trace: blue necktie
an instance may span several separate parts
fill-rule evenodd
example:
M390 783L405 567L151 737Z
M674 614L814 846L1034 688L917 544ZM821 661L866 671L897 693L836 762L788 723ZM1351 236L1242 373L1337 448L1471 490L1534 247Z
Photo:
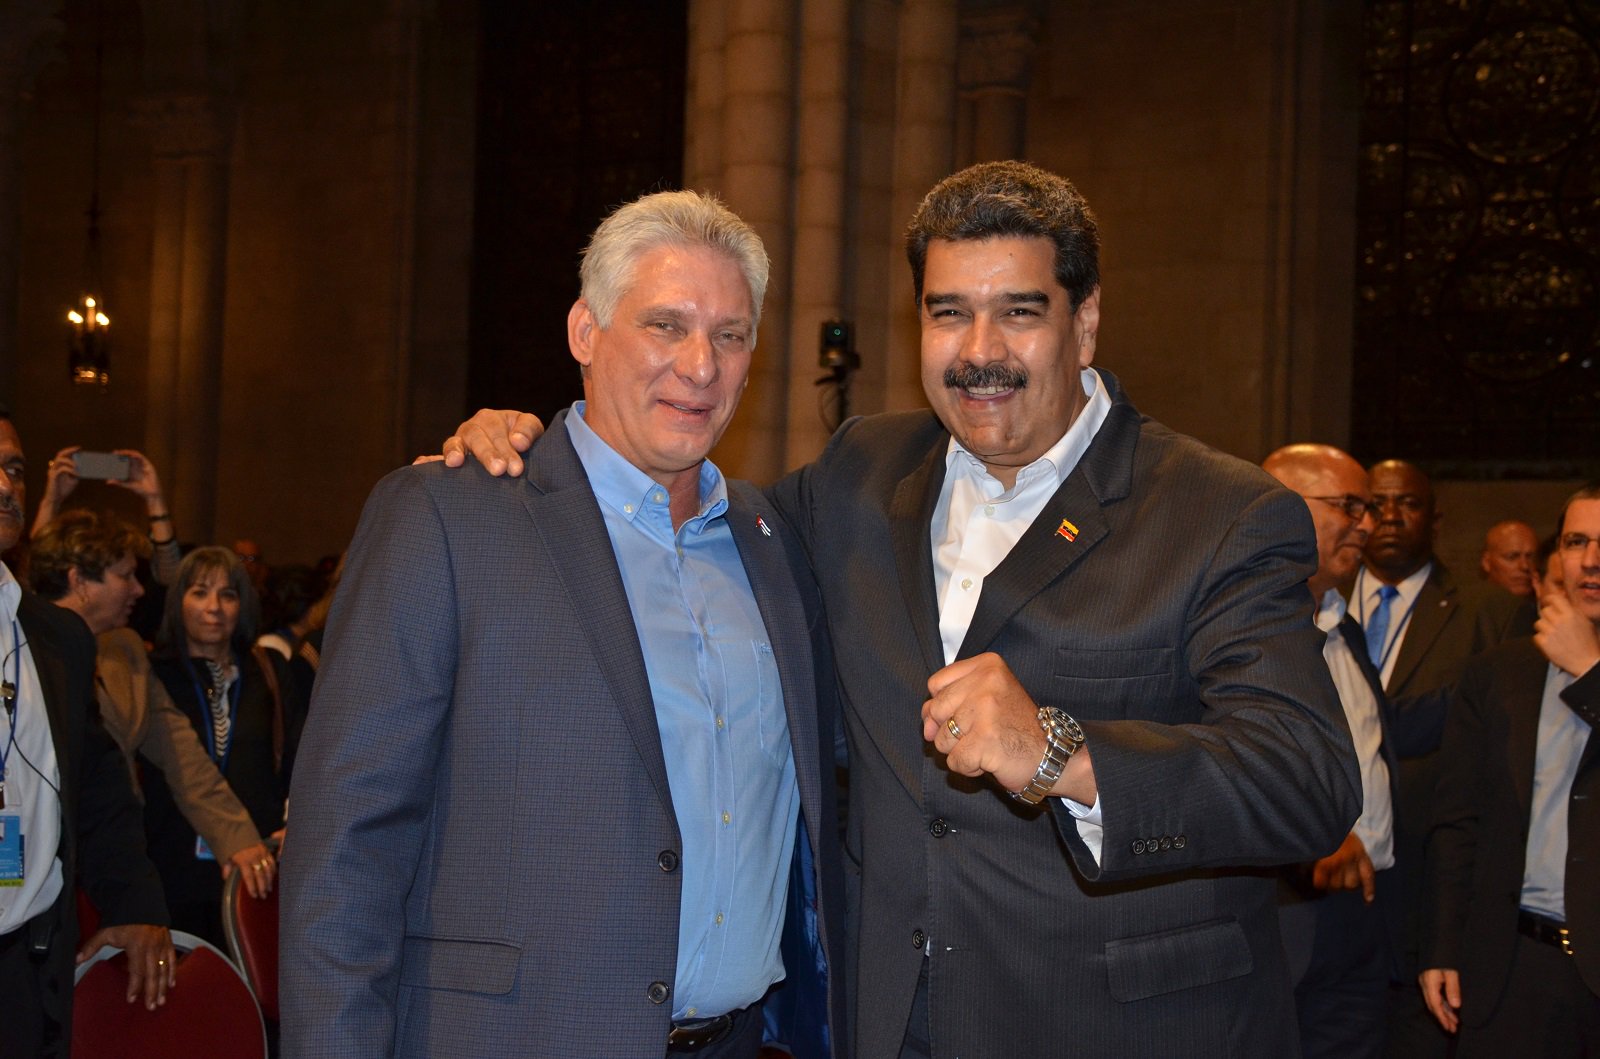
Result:
M1381 670L1384 654L1384 647L1389 631L1391 603L1399 595L1398 590L1394 586L1384 585L1379 590L1379 600L1369 619L1366 631L1367 644L1369 657L1373 665Z

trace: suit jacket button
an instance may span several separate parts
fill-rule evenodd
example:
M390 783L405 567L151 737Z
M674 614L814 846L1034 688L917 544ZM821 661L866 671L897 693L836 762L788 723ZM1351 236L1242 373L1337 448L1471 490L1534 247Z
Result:
M669 849L661 852L658 856L658 865L663 872L670 873L677 869L679 862L679 858L675 851Z
M1187 844L1186 836L1181 834L1173 838L1173 849L1182 850Z
M1145 842L1142 840L1135 840L1132 844L1132 851L1135 855L1139 855L1145 853Z
M665 982L657 981L651 983L647 990L648 999L654 1004L659 1005L666 1001L670 992L669 986Z
M1160 841L1160 848L1163 852L1171 849L1173 845L1173 840L1171 836L1163 836Z
M919 928L913 930L911 938L914 948L921 949L925 948L927 940L927 936L923 930Z
M947 822L941 818L937 818L930 823L928 828L929 832L933 837L940 838L944 837L949 830Z

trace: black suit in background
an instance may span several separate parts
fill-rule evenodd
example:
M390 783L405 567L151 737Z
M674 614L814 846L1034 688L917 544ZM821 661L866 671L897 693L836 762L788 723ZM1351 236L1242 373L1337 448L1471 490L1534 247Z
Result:
M1461 584L1447 566L1435 558L1412 611L1385 691L1399 710L1446 710L1468 659L1514 636L1532 635L1531 620L1521 612L1519 599L1493 586ZM1395 848L1402 926L1398 985L1391 1013L1388 1054L1396 1059L1423 1059L1445 1055L1449 1040L1422 1004L1416 981L1422 922L1427 912L1424 891L1425 861L1435 788L1440 778L1440 756L1436 751L1402 755L1399 763L1395 829Z
M1104 814L1103 853L1097 864L1063 806L1025 807L983 780L952 775L922 739L920 714L928 677L943 666L929 532L950 437L931 413L878 416L845 424L819 461L775 487L777 502L805 539L818 572L838 660L851 765L846 865L855 915L850 922L857 1056L870 1059L898 1056L926 959L933 1054L940 1057L1101 1056L1293 1055L1296 1035L1270 871L1239 868L1315 858L1335 849L1358 813L1360 787L1346 725L1325 667L1304 581L1316 562L1306 504L1256 469L1142 418L1104 370L1100 373L1115 403L1082 460L1000 566L987 578L960 657L999 652L1034 699L1072 713L1086 729Z
M1531 807L1538 727L1548 662L1530 640L1516 639L1472 661L1463 676L1447 722L1428 866L1429 916L1422 955L1423 967L1457 969L1462 991L1460 1056L1573 1054L1571 1040L1541 1039L1542 1026L1517 1007L1510 980L1530 967L1536 976L1553 965L1557 974L1538 984L1539 989L1570 988L1573 971L1587 990L1593 1018L1600 1011L1600 860L1593 855L1600 837L1600 745L1591 735L1581 756L1568 807L1568 854L1564 880L1566 916L1574 955L1551 961L1538 941L1524 952L1518 921ZM1564 691L1562 699L1585 717L1600 714L1600 667L1596 667Z
M1397 844L1395 866L1378 872L1375 899L1369 906L1360 891L1319 892L1310 887L1309 864L1288 870L1280 922L1294 982L1303 1055L1345 1059L1383 1055L1390 983L1400 981L1404 930L1404 912L1400 882L1401 862ZM1445 714L1444 703L1437 699L1415 702L1406 710L1397 709L1384 694L1378 674L1369 659L1366 640L1359 624L1347 613L1338 627L1376 703L1382 735L1380 754L1388 771L1391 808L1397 819L1402 799L1399 782L1401 757L1433 752L1439 744Z
M47 913L50 943L42 962L31 964L43 1013L65 1033L70 1031L74 960L78 941L76 887L83 886L105 926L136 923L165 924L168 920L158 877L146 856L140 812L122 755L102 725L93 687L95 640L77 615L23 592L17 617L39 676L60 773L61 839L57 853L64 869L61 895ZM38 1010L20 1011L13 1005L36 1002L7 975L0 982L0 1054L11 1054L6 1043L23 1019L35 1017ZM9 958L4 966L18 968Z

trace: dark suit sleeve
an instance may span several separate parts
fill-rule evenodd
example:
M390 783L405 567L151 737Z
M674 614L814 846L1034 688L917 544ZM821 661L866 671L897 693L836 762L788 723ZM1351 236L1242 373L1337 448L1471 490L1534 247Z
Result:
M1057 821L1079 867L1088 878L1105 880L1216 865L1275 864L1314 859L1336 848L1360 813L1360 779L1347 725L1322 654L1323 635L1309 620L1312 601L1304 582L1311 567L1310 530L1304 502L1281 488L1260 493L1221 535L1185 617L1184 657L1200 698L1201 723L1172 724L1154 720L1084 721L1098 786L1104 824L1101 862L1096 865L1067 810L1052 798ZM1172 839L1158 857L1145 855L1147 842Z
M399 968L406 919L404 905L421 861L454 676L457 634L451 565L444 526L420 476L409 467L382 480L369 500L350 549L292 779L290 827L283 858L281 991L286 1054L388 1055L393 1049Z
M1504 747L1509 730L1492 697L1492 671L1483 655L1471 660L1458 684L1449 709L1440 754L1442 766L1434 798L1434 815L1427 846L1420 967L1459 969L1466 921L1471 901L1489 765L1487 751L1490 745Z

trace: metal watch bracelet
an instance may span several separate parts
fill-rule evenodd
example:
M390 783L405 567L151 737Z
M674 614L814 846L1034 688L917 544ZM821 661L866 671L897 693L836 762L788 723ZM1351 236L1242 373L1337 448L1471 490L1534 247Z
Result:
M1040 707L1036 714L1047 741L1046 750L1040 765L1034 776L1024 788L1010 793L1013 798L1031 805L1037 805L1054 788L1068 760L1084 741L1085 736L1077 721L1063 711L1053 707Z

